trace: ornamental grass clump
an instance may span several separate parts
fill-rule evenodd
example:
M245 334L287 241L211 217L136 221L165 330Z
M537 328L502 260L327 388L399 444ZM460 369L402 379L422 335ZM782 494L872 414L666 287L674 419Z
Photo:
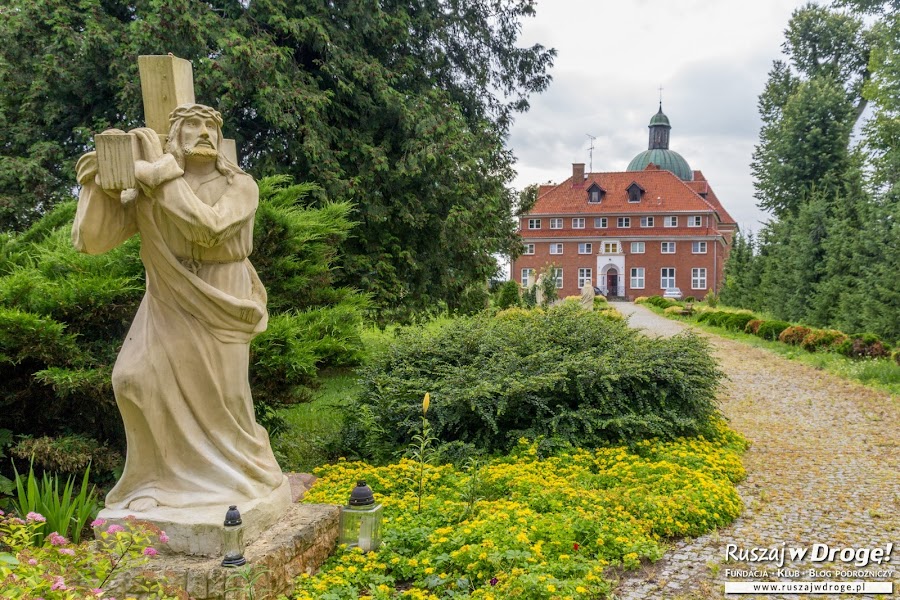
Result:
M705 341L690 332L664 339L648 338L619 321L566 304L543 311L508 310L495 317L488 314L456 319L442 328L413 327L399 331L393 344L373 359L362 372L362 392L351 407L346 436L348 451L362 451L367 457L385 461L405 449L413 433L419 431L422 393L429 389L434 406L428 416L432 435L441 443L461 442L489 452L509 450L520 437L543 437L576 445L597 446L615 442L631 443L653 437L671 438L702 433L716 411L715 389L722 376Z
M421 514L418 510L415 484L401 475L409 470L409 459L379 467L362 462L341 461L315 470L318 480L302 501L314 503L342 503L347 481L366 479L385 507L384 542L377 552L362 553L341 546L316 575L298 578L295 600L370 598L384 600L397 598L446 599L586 599L606 597L610 589L606 574L611 566L633 568L662 556L667 537L701 534L730 523L743 508L734 484L745 476L740 457L746 443L717 421L710 425L710 437L680 438L672 441L646 440L631 446L615 446L594 450L571 447L544 456L537 441L519 440L508 455L489 459L477 466L477 490L474 502L472 466L467 470L445 465L431 468Z

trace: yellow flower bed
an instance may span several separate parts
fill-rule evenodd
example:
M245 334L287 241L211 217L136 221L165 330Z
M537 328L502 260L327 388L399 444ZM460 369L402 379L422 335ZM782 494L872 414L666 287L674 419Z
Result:
M632 447L612 447L595 450L575 449L541 457L538 443L522 440L509 456L492 459L478 469L477 497L467 496L473 474L448 465L428 467L422 513L417 513L416 486L412 477L416 463L405 459L380 468L361 462L341 461L317 470L319 479L305 497L304 502L344 504L354 481L365 479L385 508L385 542L378 551L365 554L341 547L316 576L299 578L295 597L299 600L420 598L538 599L593 598L610 590L603 573L611 564L632 568L644 560L654 561L662 555L665 538L701 534L731 522L743 508L734 486L745 474L739 457L745 446L743 440L719 423L716 439L698 438L641 442Z

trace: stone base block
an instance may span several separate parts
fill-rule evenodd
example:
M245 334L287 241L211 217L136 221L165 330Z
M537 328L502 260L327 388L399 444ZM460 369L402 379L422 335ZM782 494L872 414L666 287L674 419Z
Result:
M252 569L252 573L263 573L253 584L252 598L256 600L272 600L291 591L294 579L303 573L313 574L334 550L338 540L340 508L332 505L294 504L289 507L279 520L245 550L246 566L237 569L221 567L221 555L214 558L178 555L158 555L144 569L165 577L167 582L184 589L192 600L241 600L251 597L246 581L235 575L239 569ZM108 596L143 598L147 596L140 587L146 578L139 572L124 573L105 590Z
M160 551L167 554L184 554L217 557L223 554L222 537L223 524L228 505L211 507L183 508L158 507L146 512L104 509L98 515L110 524L115 523L123 524L127 516L132 515L139 520L150 522L166 532L170 542L159 546ZM291 487L288 479L284 478L282 485L267 496L248 503L237 505L243 521L245 543L250 544L264 533L287 512L292 500Z

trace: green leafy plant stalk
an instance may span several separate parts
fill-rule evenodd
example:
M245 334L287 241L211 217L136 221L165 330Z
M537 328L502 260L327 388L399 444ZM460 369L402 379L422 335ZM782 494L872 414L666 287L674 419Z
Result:
M426 392L422 404L422 421L421 432L413 437L413 443L410 450L411 457L416 464L416 472L415 481L417 488L417 512L421 514L424 492L426 467L429 463L433 452L431 446L437 439L431 435L431 427L426 415L430 404L430 393Z
M55 474L44 473L40 482L34 473L33 464L29 464L28 476L24 476L14 469L15 473L16 496L13 502L15 509L23 518L32 513L38 513L46 519L41 529L36 532L35 544L40 545L47 536L54 532L64 537L70 537L75 544L79 543L86 524L93 519L98 511L98 501L95 487L89 484L90 464L84 471L79 492L74 494L75 476L69 477L61 490L59 477Z

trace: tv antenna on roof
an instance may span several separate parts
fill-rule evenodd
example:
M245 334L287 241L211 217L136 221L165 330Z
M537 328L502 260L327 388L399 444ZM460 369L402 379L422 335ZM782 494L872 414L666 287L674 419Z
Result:
M594 146L594 141L596 137L589 134L585 134L591 139L591 144L589 150L589 161L590 163L588 173L590 173L593 171L592 166L592 158Z

